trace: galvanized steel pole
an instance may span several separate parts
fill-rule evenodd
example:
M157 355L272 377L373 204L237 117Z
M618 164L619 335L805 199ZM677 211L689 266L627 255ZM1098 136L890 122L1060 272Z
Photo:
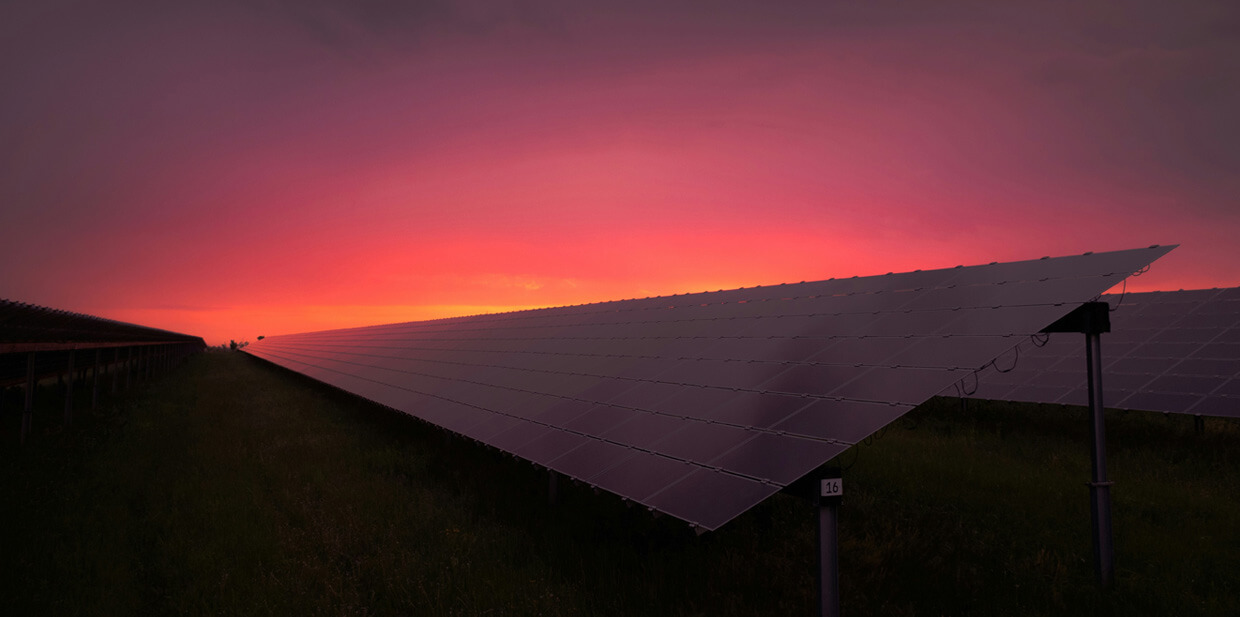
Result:
M70 349L68 353L68 360L67 371L68 377L65 396L64 423L66 427L72 425L73 398L76 379L74 363L75 363L75 350Z
M24 408L22 419L20 443L24 445L25 440L31 429L31 422L33 402L34 390L36 386L35 373L35 352L31 351L27 357L27 371Z
M118 389L118 380L120 372L120 360L119 347L113 347L112 361L109 365L109 371L111 374L111 395L116 396Z
M101 350L96 347L94 361L92 366L91 389L92 393L91 398L91 409L93 410L97 409L98 394L99 368L101 360Z
M1110 332L1110 309L1107 302L1086 302L1046 328L1041 332L1075 332L1085 334L1088 401L1091 417L1091 445L1092 479L1089 483L1093 534L1093 547L1098 581L1104 587L1112 587L1114 580L1114 553L1111 512L1110 487L1113 483L1107 480L1104 404L1103 398L1101 351L1101 333Z
M1114 483L1107 481L1105 426L1102 383L1100 337L1099 332L1087 332L1086 337L1086 353L1088 376L1088 397L1091 414L1092 460L1092 481L1090 485L1092 522L1094 537L1093 545L1098 581L1103 587L1111 587L1114 582L1114 553L1111 510L1110 486Z
M823 617L838 617L840 613L840 597L838 551L838 511L842 496L842 480L837 473L820 480L817 495L819 552L818 556L819 584L819 615Z

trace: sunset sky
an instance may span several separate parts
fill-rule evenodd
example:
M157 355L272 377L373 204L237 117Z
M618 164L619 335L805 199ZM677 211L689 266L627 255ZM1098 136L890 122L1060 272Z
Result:
M342 1L76 2L5 2L0 22L0 296L203 336L211 344L281 333L575 303L1180 243L1129 290L1236 286L1240 279L1240 2L892 2L574 1L450 2Z

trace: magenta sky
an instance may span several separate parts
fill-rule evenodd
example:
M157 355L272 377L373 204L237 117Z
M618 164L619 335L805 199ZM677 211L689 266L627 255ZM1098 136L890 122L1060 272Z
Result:
M0 296L202 335L211 343L268 334L529 307L1177 243L1183 245L1128 288L1132 290L1240 285L1240 5L1234 2L1143 3L1079 2L624 2L602 11L589 1L425 2L363 1L51 2L6 3L0 15Z

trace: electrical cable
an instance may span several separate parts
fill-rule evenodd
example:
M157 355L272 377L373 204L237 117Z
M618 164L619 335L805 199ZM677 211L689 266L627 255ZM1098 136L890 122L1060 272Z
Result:
M1001 369L997 366L996 361L998 358L991 360L990 365L994 367L997 372L1002 373L1008 373L1015 369L1019 361L1019 346L1014 348L1015 352L1015 356L1012 364L1009 368L1005 369Z
M1116 311L1123 303L1126 293L1126 287L1128 278L1126 277L1123 282L1122 290L1119 299L1113 308L1109 308L1110 312ZM1150 270L1151 264L1148 264L1139 270L1131 274L1130 277L1137 277L1144 274Z

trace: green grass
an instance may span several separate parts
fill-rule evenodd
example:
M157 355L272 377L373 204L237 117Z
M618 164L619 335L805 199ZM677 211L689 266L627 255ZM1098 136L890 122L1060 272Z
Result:
M73 431L54 430L55 401L48 401L25 449L8 439L0 451L0 587L7 614L549 615L807 615L814 608L814 513L806 501L780 494L714 533L696 536L681 522L562 481L559 504L546 503L547 477L534 467L237 353L211 352L93 413L80 411ZM955 399L931 401L844 458L846 491L840 527L844 611L852 615L1240 615L1240 425L1210 418L1205 436L1194 435L1190 418L1119 412L1108 416L1118 569L1116 588L1104 593L1093 582L1088 503L1088 432L1083 409L973 402L964 413Z

